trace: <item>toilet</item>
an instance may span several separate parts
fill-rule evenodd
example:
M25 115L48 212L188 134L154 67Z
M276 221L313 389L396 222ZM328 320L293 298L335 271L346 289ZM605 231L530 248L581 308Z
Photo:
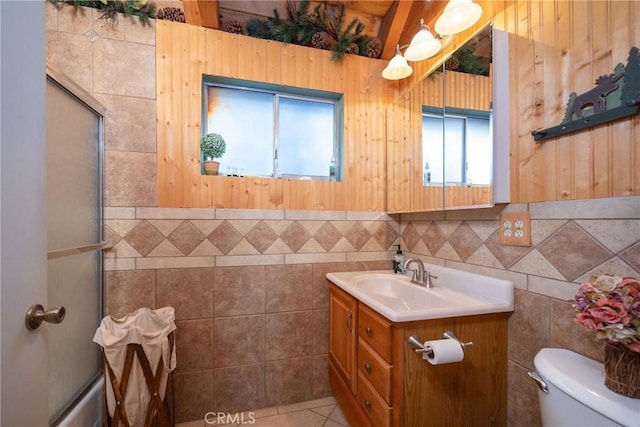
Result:
M537 383L542 422L544 427L576 426L585 427L626 426L640 426L640 399L634 399L617 394L609 390L604 384L605 376L603 364L566 349L554 348L542 348L534 358L535 371L529 371L529 376Z

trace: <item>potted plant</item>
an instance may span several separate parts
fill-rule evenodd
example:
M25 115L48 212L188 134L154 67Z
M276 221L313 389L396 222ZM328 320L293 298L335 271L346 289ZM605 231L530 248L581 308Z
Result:
M200 147L204 157L204 170L206 175L218 175L219 167L219 162L214 160L215 159L222 157L226 150L226 143L222 136L216 133L210 133L202 137Z

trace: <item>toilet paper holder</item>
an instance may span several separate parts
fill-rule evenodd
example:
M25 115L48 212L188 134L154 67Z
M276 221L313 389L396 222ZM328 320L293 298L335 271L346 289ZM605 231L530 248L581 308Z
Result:
M425 348L420 339L413 335L408 338L408 343L410 347L414 349L416 353L426 353L428 357L433 357L433 350L429 347ZM472 342L463 342L457 338L453 332L449 331L445 331L443 334L443 338L447 339L451 339L457 342L461 347L463 351L468 347L471 347L475 344Z

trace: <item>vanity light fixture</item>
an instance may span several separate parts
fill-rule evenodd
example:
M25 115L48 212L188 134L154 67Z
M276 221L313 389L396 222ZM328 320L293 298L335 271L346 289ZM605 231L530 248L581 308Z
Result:
M424 24L424 20L420 18L420 25L421 29L415 34L405 52L405 58L409 61L420 61L431 57L440 51L442 45L439 39L435 38L429 27Z
M410 44L402 47L407 48L403 57L398 44L394 56L382 73L382 77L389 80L397 80L405 78L412 74L412 69L406 61L419 61L427 59L437 54L441 49L443 36L451 36L467 29L477 22L483 12L481 6L471 0L449 0L442 15L437 19L435 25L436 35L433 34L428 26L424 24L424 20L420 19L420 29L414 36Z
M450 0L444 10L443 14L436 20L435 29L438 34L445 35L452 35L464 31L478 21L482 14L482 10L481 6L471 0Z
M398 45L396 49L396 53L387 66L382 72L382 77L388 80L397 80L405 78L412 74L413 70L408 64L406 59L403 56L400 51L400 46Z

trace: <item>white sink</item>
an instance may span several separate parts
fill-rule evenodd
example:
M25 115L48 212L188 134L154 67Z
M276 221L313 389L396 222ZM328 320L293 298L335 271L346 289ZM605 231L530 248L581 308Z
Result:
M326 278L362 302L366 304L390 320L398 322L443 318L514 311L514 287L512 282L433 265L425 264L425 270L439 277L433 280L434 287L428 288L410 282L411 275L395 274L390 271L346 272L328 273Z

